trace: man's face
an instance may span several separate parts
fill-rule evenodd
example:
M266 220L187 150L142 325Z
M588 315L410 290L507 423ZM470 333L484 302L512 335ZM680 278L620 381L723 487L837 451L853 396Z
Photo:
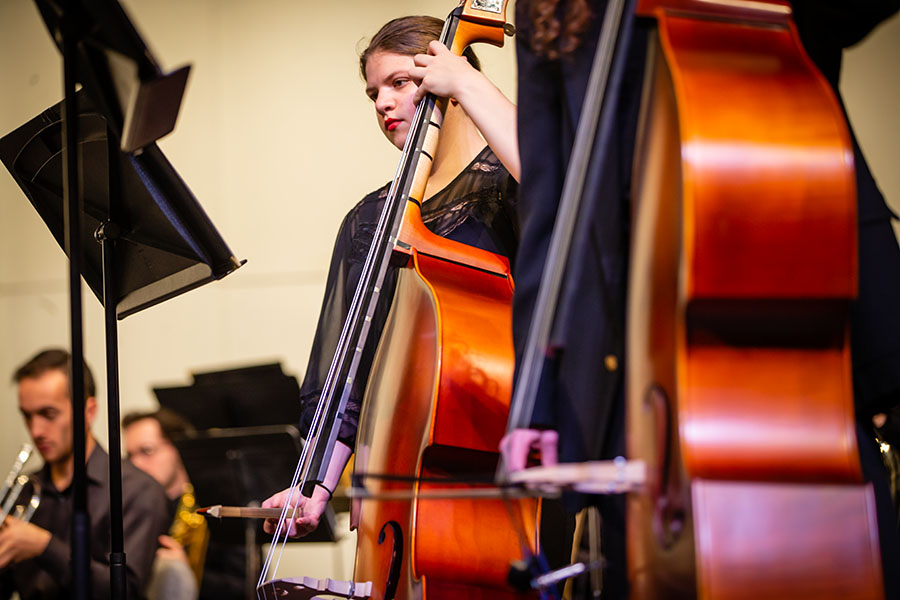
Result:
M25 378L20 381L18 387L19 406L32 440L45 462L51 465L60 465L71 459L73 454L73 442L72 409L69 394L68 376L64 372L57 370L50 370L36 377Z
M176 449L163 435L158 421L153 418L147 418L134 422L124 429L124 443L127 455L133 464L150 475L168 490L175 481L180 459Z

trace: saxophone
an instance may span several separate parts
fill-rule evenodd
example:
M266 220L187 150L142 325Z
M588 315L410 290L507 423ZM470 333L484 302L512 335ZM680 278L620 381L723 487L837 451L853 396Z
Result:
M189 564L199 587L202 577L209 539L209 532L205 517L196 512L197 506L193 486L187 483L179 500L174 519L168 534L183 547L187 555Z
M889 480L889 488L892 500L894 505L897 509L898 516L900 516L900 448L893 446L885 440L879 431L875 428L875 438L876 442L879 446L881 457L886 469Z

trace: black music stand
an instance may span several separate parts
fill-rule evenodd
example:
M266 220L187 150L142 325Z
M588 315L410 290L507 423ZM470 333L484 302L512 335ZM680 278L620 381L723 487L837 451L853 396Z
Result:
M107 255L106 275L112 277L116 292L111 295L116 318L121 319L199 286L223 277L240 266L194 197L156 144L149 144L139 155L127 154L118 150L105 119L82 89L75 97L80 133L78 152L83 164L81 175L84 205L80 237L88 243L84 247L82 276L99 301L104 303L104 252L115 252L115 262ZM65 216L62 210L63 181L62 130L63 126L62 103L58 103L0 139L0 158L43 220L58 243L65 251Z
M300 419L299 386L297 379L283 372L280 364L274 363L213 372L194 373L192 386L156 387L152 388L160 405L181 414L197 429L252 427L298 423Z
M74 467L72 537L73 599L86 600L91 596L89 530L86 490L82 308L80 284L82 274L104 306L106 318L106 349L109 419L111 557L110 562L111 598L126 598L124 540L122 524L121 457L116 320L230 273L240 265L187 188L153 142L173 129L187 77L187 67L165 76L116 0L35 0L41 14L63 57L64 101L0 140L1 158L69 257ZM84 269L82 256L85 247L97 249L94 240L102 245L100 260L94 254ZM81 186L97 194L84 202ZM84 90L76 95L78 82Z
M302 441L296 427L292 425L271 425L258 427L243 427L231 429L215 429L172 440L180 454L193 486L198 504L204 506L218 504L234 506L259 506L263 500L283 489L293 476L302 446ZM224 519L220 521L210 518L209 523L212 544L231 545L243 544L246 552L245 597L253 597L260 568L260 542L269 536L262 531L262 519ZM329 504L315 532L296 541L309 542L335 541L336 525L333 510Z

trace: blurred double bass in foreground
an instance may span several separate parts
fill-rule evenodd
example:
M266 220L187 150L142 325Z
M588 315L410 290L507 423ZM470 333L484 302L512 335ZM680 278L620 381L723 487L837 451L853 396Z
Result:
M734 0L608 1L606 13L516 389L509 428L527 427L544 357L549 354L553 323L573 235L579 203L597 201L585 186L608 139L633 15L656 19L649 46L633 170L632 227L626 332L626 435L629 464L646 467L646 482L627 498L628 575L633 599L883 598L882 577L873 489L863 482L856 442L849 340L850 308L857 291L856 185L850 136L837 97L802 48L787 1ZM609 481L575 484L601 490Z
M680 0L667 2L638 1L638 14L655 18L658 26L650 48L635 160L636 183L628 314L627 439L629 458L647 461L648 488L628 499L629 571L633 598L883 598L882 579L873 489L862 480L855 433L849 340L849 313L857 288L856 193L851 139L837 98L802 48L787 1Z

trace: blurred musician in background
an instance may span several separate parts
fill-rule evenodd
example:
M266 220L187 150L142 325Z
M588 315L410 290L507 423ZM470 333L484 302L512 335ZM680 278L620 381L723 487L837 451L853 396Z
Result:
M41 487L42 499L30 523L8 516L0 530L0 598L9 598L14 591L23 600L66 599L71 597L72 574L70 555L73 505L72 482L74 470L72 406L70 396L70 355L66 350L50 349L41 352L17 369L13 377L18 386L18 403L30 436L46 464L36 475ZM157 537L168 525L163 490L152 478L127 463L122 465L124 531L124 549L127 555L127 579L128 597L134 599L144 598L144 591L149 579ZM94 381L90 369L84 364L87 474L87 497L90 519L90 570L93 598L108 598L110 593L109 457L89 431L97 410Z
M243 597L245 565L244 547L210 543L210 533L205 518L195 512L197 507L192 484L173 440L189 435L194 431L190 423L175 412L162 408L156 411L128 413L122 420L124 446L128 457L134 465L151 476L165 488L170 527L168 535L160 535L148 595L151 600L238 599Z

